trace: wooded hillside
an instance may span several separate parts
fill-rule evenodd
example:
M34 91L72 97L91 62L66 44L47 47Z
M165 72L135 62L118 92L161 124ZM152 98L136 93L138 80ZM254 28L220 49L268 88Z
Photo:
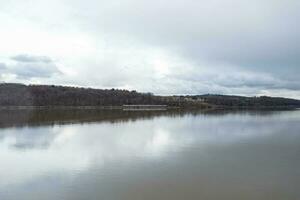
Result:
M229 96L223 95L208 95L180 96L156 96L150 93L141 93L134 91L115 89L99 89L85 88L48 85L28 85L9 83L0 84L0 106L111 106L134 105L138 104L143 105L164 105L180 107L196 107L200 108L221 107L252 107L256 108L265 107L300 107L300 101L294 99L265 97L267 96L257 97Z
M111 106L134 105L138 104L143 105L157 105L180 106L180 107L189 106L206 107L207 105L202 102L187 101L177 97L171 97L155 96L150 93L140 93L133 91L114 89L96 89L88 88L68 87L60 86L38 85L29 85L29 86L21 84L0 84L0 106Z

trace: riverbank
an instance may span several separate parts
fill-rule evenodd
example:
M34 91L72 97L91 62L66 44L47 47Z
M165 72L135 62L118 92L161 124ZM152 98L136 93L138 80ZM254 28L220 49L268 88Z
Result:
M138 110L145 111L149 111L153 110L154 111L158 110L162 110L179 109L180 107L171 106L153 105L144 105L146 106L140 105L125 105L123 106L0 106L0 110L117 110L134 111Z
M125 105L123 106L0 106L0 111L11 110L113 110L136 111L153 111L176 110L293 110L300 109L300 107L292 106L219 106L211 105L211 106L204 109L205 108L197 107L181 107L177 106L155 105Z

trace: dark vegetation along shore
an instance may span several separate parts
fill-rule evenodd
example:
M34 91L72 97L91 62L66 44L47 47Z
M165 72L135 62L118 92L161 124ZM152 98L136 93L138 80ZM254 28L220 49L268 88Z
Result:
M214 95L174 96L157 96L150 93L141 93L133 91L114 89L98 89L86 88L70 87L47 85L28 85L8 83L0 84L0 108L7 108L15 107L24 108L54 107L79 108L116 108L114 109L122 108L123 105L165 105L169 108L199 108L203 109L216 108L300 108L300 101L294 99L265 97L267 96L257 97L227 96L223 95Z

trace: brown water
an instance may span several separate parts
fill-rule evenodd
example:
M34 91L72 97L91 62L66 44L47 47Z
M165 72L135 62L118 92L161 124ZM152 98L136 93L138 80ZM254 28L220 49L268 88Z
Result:
M273 112L269 111L217 112L206 113L200 112L142 112L95 111L0 111L0 200L142 200L254 200L300 200L300 111L281 111Z

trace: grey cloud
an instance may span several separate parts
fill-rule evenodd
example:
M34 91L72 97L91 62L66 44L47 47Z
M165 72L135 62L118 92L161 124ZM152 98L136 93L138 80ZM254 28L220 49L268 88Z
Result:
M62 74L52 59L46 56L35 56L29 55L23 54L25 55L18 55L10 58L15 61L17 62L14 64L1 64L0 62L0 71L2 67L4 71L7 75L8 74L16 75L18 79L24 80L28 80L32 78L49 78L53 76L53 75Z
M217 82L217 83L222 86L229 88L240 88L245 87L250 88L265 89L263 90L270 89L285 89L297 91L300 90L300 82L298 81L289 81L285 80L285 81L279 79L267 80L256 78L252 79L232 79L234 80L227 82L229 81Z
M33 63L29 63L31 64L18 64L11 68L10 72L17 75L19 77L23 79L38 78L48 78L54 75L55 74L59 74L61 73L57 67L56 65L52 64L38 63L40 64Z
M36 56L24 54L19 54L21 55L18 55L11 57L11 59L18 62L29 63L51 63L53 62L52 59L46 56Z
M280 1L268 0L264 1L256 0L250 2L246 0L230 0L220 1L216 0L206 1L182 0L166 1L157 0L151 1L141 1L135 0L131 1L126 1L119 4L108 3L99 8L104 2L90 1L90 4L83 5L80 1L75 1L75 8L82 9L82 6L89 11L83 13L78 9L76 14L86 19L85 24L93 28L97 26L96 33L100 31L120 39L122 35L127 35L147 44L161 46L179 52L184 56L197 63L203 60L213 63L225 63L238 66L243 70L244 69L255 71L266 72L276 75L294 77L295 72L300 74L300 31L298 24L300 17L299 10L300 6L299 2L294 0Z
M216 72L218 71L208 72L197 72L196 69L194 74L190 73L184 74L177 74L170 76L174 78L172 82L176 82L180 85L188 86L181 91L185 90L189 93L196 93L192 91L196 91L202 93L215 93L234 94L238 91L238 94L250 94L254 95L266 90L288 90L292 93L300 91L300 81L292 79L281 79L277 77L271 75L258 72L255 73L239 71L224 71Z
M0 63L0 70L4 70L8 68L7 67L6 64L2 63Z

